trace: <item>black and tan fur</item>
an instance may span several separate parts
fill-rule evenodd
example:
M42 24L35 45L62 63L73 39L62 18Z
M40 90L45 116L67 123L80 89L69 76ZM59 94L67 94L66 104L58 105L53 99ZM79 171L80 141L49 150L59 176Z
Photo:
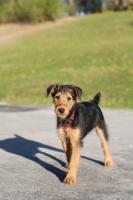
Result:
M113 161L111 156L109 147L108 142L109 136L104 118L101 110L98 105L101 97L100 93L97 94L92 101L87 102L83 102L77 103L76 100L78 97L81 101L82 91L80 87L69 85L50 85L47 89L47 96L52 95L55 106L55 112L57 116L57 128L60 140L62 141L62 145L64 150L66 154L67 161L66 166L68 168L68 172L63 183L72 184L76 182L76 176L78 168L83 138L94 128L96 129L96 132L100 139L104 155L104 165L108 167L113 166ZM70 123L69 127L64 130L63 126L68 123ZM74 113L74 120L70 121L73 111Z

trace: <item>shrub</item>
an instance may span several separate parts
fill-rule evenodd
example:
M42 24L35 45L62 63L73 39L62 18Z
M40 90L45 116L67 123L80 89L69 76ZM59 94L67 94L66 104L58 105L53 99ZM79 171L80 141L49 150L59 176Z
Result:
M63 12L62 7L60 0L4 0L0 0L0 21L3 22L18 22L16 21L25 22L31 22L47 20L53 20L62 15Z
M53 0L45 0L44 14L47 19L49 19L54 20L55 18L60 16L61 12L61 4L59 0L54 0L54 2L53 4Z
M64 13L65 11L66 15L71 15L69 16L75 15L76 11L76 3L70 4L66 3L65 2L63 6L64 8Z

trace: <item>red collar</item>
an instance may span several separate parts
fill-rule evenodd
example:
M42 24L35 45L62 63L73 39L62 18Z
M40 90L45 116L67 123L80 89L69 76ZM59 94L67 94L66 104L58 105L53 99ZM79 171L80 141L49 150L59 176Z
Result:
M69 122L62 126L63 129L68 129L66 128L70 127L71 124L74 119L75 115L75 111L73 111L71 117L70 115L70 119Z

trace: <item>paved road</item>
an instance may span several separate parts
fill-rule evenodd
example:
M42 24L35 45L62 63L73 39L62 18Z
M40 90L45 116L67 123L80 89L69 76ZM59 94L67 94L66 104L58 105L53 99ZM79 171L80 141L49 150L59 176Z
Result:
M104 114L109 128L110 136L110 146L115 165L113 168L105 168L103 165L103 155L100 142L94 131L86 137L82 151L77 179L77 183L73 185L66 185L62 183L67 170L64 166L65 162L65 156L62 150L61 144L56 133L56 126L55 115L53 111L53 107L46 108L16 107L5 107L0 106L0 185L0 199L3 200L60 200L117 200L133 200L133 111L127 110L115 110L103 109Z

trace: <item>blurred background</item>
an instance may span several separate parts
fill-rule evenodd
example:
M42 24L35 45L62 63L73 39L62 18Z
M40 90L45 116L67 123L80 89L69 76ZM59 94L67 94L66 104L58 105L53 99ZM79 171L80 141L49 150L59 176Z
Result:
M0 102L3 103L39 105L52 105L52 98L45 99L46 88L51 84L57 83L62 84L71 84L79 86L83 89L83 100L90 100L99 91L102 95L101 106L111 108L120 108L133 109L133 0L45 0L0 0Z

